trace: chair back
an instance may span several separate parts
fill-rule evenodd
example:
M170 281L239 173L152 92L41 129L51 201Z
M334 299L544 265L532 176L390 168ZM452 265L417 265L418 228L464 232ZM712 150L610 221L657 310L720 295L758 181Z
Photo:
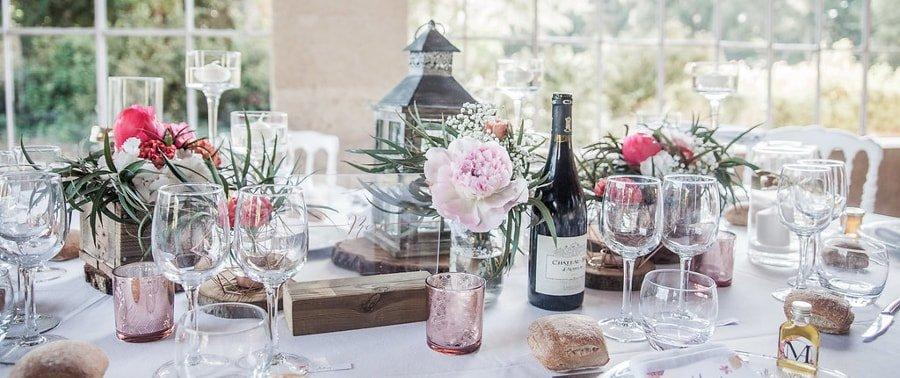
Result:
M858 153L862 152L867 155L869 165L864 181L860 206L868 212L874 212L879 167L883 158L883 148L870 137L857 135L844 130L827 128L819 126L788 126L768 130L761 140L770 141L777 140L796 141L817 146L822 157L827 158L833 151L840 150L844 156L847 175L852 181L853 161Z
M340 148L340 143L339 139L336 135L326 134L314 131L306 130L301 131L295 130L289 130L286 134L286 143L288 151L291 155L291 159L296 159L296 155L298 151L302 151L304 155L304 159L305 167L304 174L312 174L315 169L315 159L319 151L324 151L326 155L326 174L332 175L337 173L337 165Z

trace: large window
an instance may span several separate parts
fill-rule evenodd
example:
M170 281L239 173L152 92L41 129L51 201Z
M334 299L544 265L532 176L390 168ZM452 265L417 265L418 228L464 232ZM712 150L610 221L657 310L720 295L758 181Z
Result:
M705 118L709 108L703 98L693 92L684 66L690 61L719 59L740 61L741 67L738 93L723 104L721 123L740 127L761 123L772 126L819 124L865 134L900 136L900 7L892 0L565 0L410 0L410 31L431 18L443 24L450 38L464 51L455 62L456 74L467 88L478 98L500 102L507 101L494 88L496 59L511 56L540 56L545 62L544 87L536 99L536 121L539 128L548 124L549 94L555 91L574 91L576 103L575 113L581 138L595 138L602 131L616 130L625 123L633 123L637 112L664 113L679 112L684 119L696 114Z
M271 0L77 0L2 0L3 89L0 93L3 112L0 123L5 130L4 139L9 147L23 137L28 144L49 143L62 145L70 152L89 134L91 125L106 124L106 76L159 76L165 80L164 117L167 121L188 121L202 131L206 129L206 108L203 96L184 87L184 60L186 49L224 49L242 51L242 88L224 93L220 110L220 129L228 129L228 113L233 110L267 109L269 105L270 74L269 69L271 18Z

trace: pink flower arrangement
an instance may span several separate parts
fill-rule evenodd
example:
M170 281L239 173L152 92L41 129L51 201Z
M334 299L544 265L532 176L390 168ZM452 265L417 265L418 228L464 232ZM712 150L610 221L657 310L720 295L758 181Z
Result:
M197 138L196 134L187 123L163 123L159 121L153 108L148 106L134 105L123 110L117 117L114 126L115 147L117 153L125 153L124 148L127 141L137 139L137 157L149 161L158 169L164 168L165 160L175 159L177 150L185 150L199 155L203 158L211 160L216 167L222 163L216 149L206 140Z
M629 135L622 139L622 156L626 163L630 165L638 165L662 150L662 148L657 140L653 136L640 132Z
M606 188L606 198L608 198L614 202L620 203L635 204L640 203L643 198L640 187L632 183L633 181L627 178L620 178L625 183L616 183L610 187Z
M459 222L472 232L487 232L500 226L512 208L527 201L529 193L527 181L524 177L513 178L513 164L507 151L495 141L483 142L471 137L461 137L450 142L447 148L433 147L427 151L424 172L432 196L433 206L440 215L448 219Z
M257 228L263 226L269 223L273 209L272 205L268 198L257 196L252 196L246 200L242 205L240 218L242 227ZM232 228L235 227L235 223L237 208L237 197L231 197L227 203L229 221Z
M172 144L177 148L183 148L185 144L186 144L197 139L196 135L192 128L186 123L183 122L179 123L172 123L164 124L165 131L172 139Z
M117 150L121 150L125 141L131 138L138 138L141 142L161 139L164 131L163 127L156 117L154 109L148 106L134 105L123 110L117 117L114 126L115 146Z

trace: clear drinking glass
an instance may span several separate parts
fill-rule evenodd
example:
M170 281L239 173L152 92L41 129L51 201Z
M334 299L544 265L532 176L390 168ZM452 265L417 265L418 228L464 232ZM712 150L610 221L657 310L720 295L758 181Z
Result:
M839 160L823 159L803 159L798 161L799 164L806 164L826 167L832 170L835 201L834 212L832 216L833 220L838 220L842 215L846 209L849 186L849 180L847 176L845 163ZM807 285L818 285L817 270L817 257L822 247L821 231L813 236L812 243L814 243L814 251L806 262L810 265L807 269L811 272ZM788 280L789 286L795 286L797 277L793 277Z
M651 347L657 350L688 347L705 343L712 337L718 314L717 286L710 277L694 272L685 273L674 269L657 269L646 274L642 283L639 305L639 313L641 324Z
M458 272L432 274L426 279L427 303L429 313L426 323L426 339L428 345L431 349L444 354L455 355L469 354L480 349L482 337L485 279L473 274Z
M832 292L843 296L854 306L866 306L874 302L881 294L886 284L889 271L890 259L885 247L881 242L863 237L838 236L824 240L821 252L821 260L818 266L818 275L819 283L826 289Z
M164 83L162 78L156 77L113 76L108 78L107 99L107 119L108 125L102 125L105 127L112 128L116 119L121 111L131 106L136 105L149 106L153 108L158 119L162 119L163 113L163 95Z
M62 337L53 335L41 335L38 331L34 293L34 275L41 262L45 262L61 250L65 240L67 225L66 204L58 174L39 171L15 171L3 173L0 177L0 238L4 245L0 250L0 258L23 269L25 309L25 332L22 337L7 344L8 352L0 358L1 363L14 363L31 350L46 343L63 339Z
M248 304L223 302L201 306L186 313L179 320L175 339L176 343L176 351L175 370L157 370L156 377L268 377L266 369L266 348L268 343L266 313L259 307Z
M642 176L624 176L610 176L607 181L600 218L600 227L604 243L613 251L622 257L624 274L621 313L617 316L600 321L605 336L621 342L635 342L644 340L645 336L638 323L634 320L631 309L631 294L635 259L648 254L660 243L662 224L662 204L660 200L661 182L657 178Z
M4 267L0 267L0 342L2 342L7 336L11 324L16 314L16 289L11 277L11 271Z
M257 185L243 188L239 191L234 222L234 240L233 247L237 261L246 275L255 281L262 283L266 289L269 320L270 353L271 359L267 370L274 374L303 374L308 371L309 360L304 357L278 352L278 298L281 288L286 281L298 273L307 259L309 234L307 209L302 189L297 185Z
M208 138L212 143L217 143L218 108L220 97L224 91L241 87L241 53L232 51L200 50L195 50L187 52L186 59L186 88L202 91L206 98L208 107Z
M680 260L680 270L684 275L690 268L692 257L706 252L717 239L721 205L720 200L719 185L716 179L706 176L687 174L677 174L664 176L662 192L664 217L662 241L666 248L679 256Z
M733 62L722 62L715 61L711 62L693 62L688 64L688 68L692 78L692 84L694 91L698 92L708 100L710 104L710 111L711 123L714 128L719 126L719 111L721 102L735 92L737 88L739 67L737 63Z
M16 150L0 150L0 166L13 165L17 163L18 159L17 157L18 155Z
M153 262L136 262L117 267L113 271L113 290L116 336L122 341L140 343L160 340L169 336L174 330L175 325L174 316L174 284L163 276L158 266Z
M234 111L230 113L231 137L232 148L237 154L245 155L249 146L251 150L251 156L256 159L262 158L265 153L270 153L273 146L277 146L277 150L282 153L286 152L286 134L288 127L288 113L272 111ZM247 127L248 123L250 127L250 136L252 144L248 140Z
M811 240L812 236L824 230L832 220L836 202L833 169L819 165L786 164L782 169L778 179L777 201L780 221L799 237L799 266L795 289L805 289L810 273L811 266L807 262L813 252ZM782 301L792 291L791 287L776 290L772 294L775 298Z
M641 112L637 112L635 117L636 125L643 125L656 128L666 126L670 126L676 129L683 130L682 121L683 121L681 113L677 112L657 113Z
M523 101L537 92L541 85L543 70L543 62L539 59L501 59L497 61L497 88L512 99L514 107L515 124L517 128L522 121L522 107Z
M183 286L188 300L189 311L198 307L198 297L200 284L218 273L228 255L230 230L228 212L223 188L213 184L175 184L163 186L158 190L151 229L151 244L153 259L166 278ZM165 366L173 366L170 362Z

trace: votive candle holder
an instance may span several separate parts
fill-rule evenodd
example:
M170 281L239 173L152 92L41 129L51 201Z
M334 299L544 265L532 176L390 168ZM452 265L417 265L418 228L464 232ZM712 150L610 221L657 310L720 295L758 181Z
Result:
M113 270L113 288L116 336L123 341L139 343L155 341L163 339L171 335L175 329L174 312L174 284L163 276L157 265L153 262L137 262L118 267Z
M459 272L431 274L426 280L427 298L429 313L426 323L426 333L427 343L430 348L438 352L451 355L459 355L468 354L476 351L481 347L482 335L485 280L477 275Z
M726 287L732 285L734 262L734 246L736 235L731 231L719 230L716 242L712 244L708 251L693 258L691 264L691 270L708 276L713 279L718 287Z

